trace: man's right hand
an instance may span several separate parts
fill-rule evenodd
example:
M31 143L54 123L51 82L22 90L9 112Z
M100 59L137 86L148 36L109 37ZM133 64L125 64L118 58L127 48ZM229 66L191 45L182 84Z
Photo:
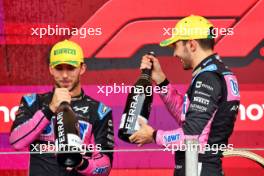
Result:
M71 94L68 90L67 88L55 88L51 103L49 105L49 109L50 107L51 111L55 113L57 110L57 109L62 102L66 102L70 103L71 101Z
M166 78L165 74L164 73L161 68L160 64L157 58L151 55L145 55L142 57L141 64L140 68L141 70L147 68L147 69L151 69L152 64L153 65L152 72L152 80L157 84L159 84L163 82Z

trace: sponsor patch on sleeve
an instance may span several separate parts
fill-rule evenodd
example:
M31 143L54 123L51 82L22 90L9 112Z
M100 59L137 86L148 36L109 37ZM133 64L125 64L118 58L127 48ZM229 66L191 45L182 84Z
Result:
M100 167L96 168L93 172L93 174L103 174L108 172L108 168L110 167L107 166L103 166L105 167Z
M177 134L171 134L162 136L164 137L164 139L165 143L169 143L177 141L180 139L180 134L176 133Z
M233 79L228 80L230 81L230 85L232 92L233 95L235 96L239 96L239 90L237 81Z
M32 105L36 100L36 94L28 94L23 96L25 100L28 105L28 106L32 106Z
M112 109L106 106L102 103L100 103L98 109L98 114L101 121L111 110Z

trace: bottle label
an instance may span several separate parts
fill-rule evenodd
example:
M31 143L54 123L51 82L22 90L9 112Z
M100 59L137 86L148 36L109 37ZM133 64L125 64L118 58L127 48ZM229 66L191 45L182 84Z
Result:
M59 152L57 151L64 152L73 152L80 151L82 148L82 141L79 136L78 136L74 134L69 134L71 133L67 134L67 142L69 143L59 143L58 139L55 140L56 151ZM74 151L69 151L72 150Z
M58 136L58 141L60 144L65 143L65 130L63 121L63 117L64 113L63 112L59 112L61 113L58 113L56 118L57 122L57 130L58 135L57 138Z
M144 123L148 123L148 120L144 117L140 115L139 115L136 122L135 126L135 130L138 131L140 129L139 120L140 118Z
M121 118L121 120L119 128L123 128L133 131L138 131L140 129L139 120L140 119L141 119L145 122L143 123L148 123L148 120L142 116L140 115L137 116L137 119L134 127L131 128L131 126L125 125L126 113L124 113Z
M121 118L119 129L122 128L124 128L126 116L126 113L124 113Z
M70 146L77 147L81 149L82 142L79 136L78 136L74 134L69 133L68 135L67 133L68 145Z

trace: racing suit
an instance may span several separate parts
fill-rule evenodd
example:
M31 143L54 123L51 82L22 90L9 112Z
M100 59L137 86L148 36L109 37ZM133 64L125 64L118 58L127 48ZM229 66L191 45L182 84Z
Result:
M54 153L32 154L30 156L30 168L29 173L33 176L44 176L48 175L53 176L64 176L99 175L104 176L109 174L113 158L113 153L104 153L95 149L98 147L91 148L93 146L97 146L103 150L112 150L114 145L113 136L114 136L112 118L112 112L110 108L84 94L83 89L80 95L72 98L71 105L72 108L75 113L79 123L80 135L83 144L84 144L90 148L88 150L93 150L93 152L88 152L83 155L83 163L79 168L69 171L58 164ZM54 126L55 114L48 108L53 96L53 92L49 92L44 94L32 94L23 96L14 122L11 129L10 142L13 147L18 150L29 147L31 151L40 151L40 146L44 149L43 145L49 146L48 144L54 144Z
M179 126L176 130L168 131L158 130L154 132L154 138L157 144L173 149L175 149L176 144L179 150L175 151L175 163L174 176L185 176L185 152L181 150L180 145L184 144L184 140L187 138L197 138L200 146L204 149L199 152L198 161L198 171L200 176L219 176L223 175L221 158L223 154L221 150L231 148L228 145L228 139L232 133L240 102L240 97L237 80L233 73L224 65L217 54L214 54L204 59L193 71L192 78L192 82L185 95L181 95L174 87L173 88L167 79L158 86L167 86L168 90L167 94L161 94L161 98L169 111L175 119Z

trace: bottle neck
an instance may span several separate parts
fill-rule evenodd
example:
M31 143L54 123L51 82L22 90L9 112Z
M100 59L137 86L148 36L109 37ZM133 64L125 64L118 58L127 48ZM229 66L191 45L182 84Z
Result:
M64 101L59 105L57 112L58 111L64 111L71 108L70 104L68 102Z
M150 69L143 69L141 72L140 78L138 79L142 79L146 80L151 83L151 74L152 70Z

